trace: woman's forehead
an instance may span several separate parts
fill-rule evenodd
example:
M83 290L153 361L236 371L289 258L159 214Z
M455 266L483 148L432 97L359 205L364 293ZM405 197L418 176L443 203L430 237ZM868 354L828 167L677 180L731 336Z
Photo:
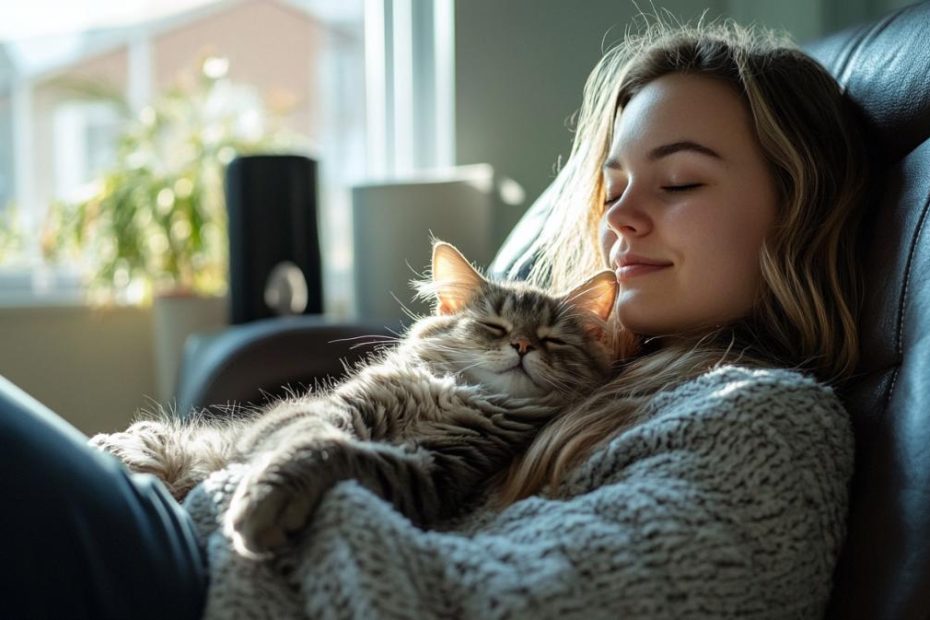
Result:
M613 167L629 160L654 161L678 152L688 152L723 161L745 156L748 149L755 149L756 138L746 104L732 86L716 78L690 74L670 74L649 82L632 97L616 118L608 162Z

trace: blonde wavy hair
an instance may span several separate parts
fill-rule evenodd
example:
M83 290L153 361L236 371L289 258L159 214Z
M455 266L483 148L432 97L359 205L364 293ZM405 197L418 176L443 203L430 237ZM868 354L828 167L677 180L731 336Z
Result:
M628 32L622 43L607 52L587 79L571 155L551 187L551 212L535 246L539 257L529 276L532 283L559 291L608 264L598 241L598 229L606 206L601 169L611 144L614 122L630 99L651 81L673 72L706 75L732 84L746 105L778 191L779 220L765 241L758 258L763 284L749 316L714 330L644 339L614 323L619 372L608 386L544 428L524 456L511 466L496 493L502 506L547 488L555 489L568 470L602 442L645 417L651 396L725 363L798 369L834 385L849 377L858 362L857 321L861 288L854 247L868 180L864 146L852 112L835 80L815 61L772 32L742 27L731 22L672 25L658 18L643 18L638 32Z

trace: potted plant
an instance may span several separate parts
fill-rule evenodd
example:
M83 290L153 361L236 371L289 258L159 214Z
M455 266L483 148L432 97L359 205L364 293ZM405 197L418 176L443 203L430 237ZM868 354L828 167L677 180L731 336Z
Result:
M267 112L260 97L251 89L228 80L228 61L210 56L201 63L193 85L173 87L129 119L119 135L116 162L90 185L79 200L53 204L42 246L48 259L76 261L88 267L87 292L94 303L154 303L156 362L160 368L159 391L163 398L173 390L173 374L187 333L226 321L226 305L222 297L228 286L228 243L223 185L225 166L237 155L293 149L297 139L274 125L281 111L274 115ZM84 96L99 96L101 89L84 87Z
M54 205L42 248L51 259L79 259L89 267L89 288L95 300L143 302L157 295L197 294L222 295L227 285L227 242L223 179L225 166L238 154L279 151L294 147L295 138L273 125L279 114L269 114L254 90L229 81L227 60L210 56L202 62L194 87L175 86L127 121L118 138L116 163L93 182L78 201Z

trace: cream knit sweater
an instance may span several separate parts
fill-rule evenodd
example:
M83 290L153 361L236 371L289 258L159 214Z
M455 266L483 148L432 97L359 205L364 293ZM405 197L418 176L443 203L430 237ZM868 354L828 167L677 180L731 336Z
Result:
M208 551L211 579L206 618L524 618L541 619L646 618L816 618L822 615L831 587L831 576L844 533L848 482L853 468L853 438L848 416L831 390L796 372L722 367L656 396L650 420L620 434L594 453L566 479L556 499L532 496L498 513L479 511L451 531L424 531L416 528L389 505L353 481L341 483L327 495L299 548L277 567L237 556L217 525L242 470L235 466L216 474L191 493L185 505L195 519Z

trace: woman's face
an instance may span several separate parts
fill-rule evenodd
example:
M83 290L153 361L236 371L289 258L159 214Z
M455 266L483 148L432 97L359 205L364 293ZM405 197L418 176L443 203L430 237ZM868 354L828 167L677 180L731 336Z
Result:
M601 243L621 286L616 303L617 317L623 325L637 334L658 335L717 325L748 314L761 282L759 255L763 240L775 220L777 209L776 188L752 127L749 111L732 86L716 79L690 74L671 74L652 81L631 98L616 121L613 141L603 170L607 205L601 228Z

